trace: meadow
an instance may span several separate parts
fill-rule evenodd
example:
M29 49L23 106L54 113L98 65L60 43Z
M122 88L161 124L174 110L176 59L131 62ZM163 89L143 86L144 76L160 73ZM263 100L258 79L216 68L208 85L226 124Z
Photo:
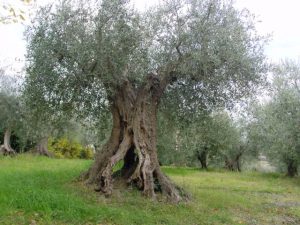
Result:
M230 225L239 224L300 224L300 178L288 178L282 174L272 173L246 172L239 173L220 170L203 171L197 168L185 168L163 167L164 172L168 174L177 184L181 186L191 194L191 200L177 205L168 203L163 200L154 201L144 198L135 188L129 188L124 191L115 190L112 197L106 198L102 195L93 191L76 180L80 173L88 168L92 161L86 160L52 159L27 155L20 155L13 158L7 157L0 157L0 224L6 225L67 224L170 224L226 224Z

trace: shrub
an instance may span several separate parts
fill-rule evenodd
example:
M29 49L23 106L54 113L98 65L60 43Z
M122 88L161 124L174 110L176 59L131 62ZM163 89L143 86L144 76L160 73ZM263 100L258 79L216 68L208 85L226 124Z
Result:
M84 147L81 151L80 154L80 158L85 159L90 159L94 158L94 149L93 151L92 147L86 146L88 147Z
M93 158L94 154L93 149L90 147L83 147L79 142L75 141L73 141L65 137L57 139L49 138L48 145L48 150L53 153L56 158L69 158L71 159L76 158L89 159Z

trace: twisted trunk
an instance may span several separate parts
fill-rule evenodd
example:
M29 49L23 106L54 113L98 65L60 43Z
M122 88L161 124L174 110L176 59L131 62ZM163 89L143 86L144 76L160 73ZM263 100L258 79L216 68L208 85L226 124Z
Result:
M113 191L113 179L125 179L127 184L134 184L141 190L145 196L152 198L156 198L156 191L160 191L172 201L177 202L182 199L179 188L174 185L161 171L157 156L156 142L157 118L157 109L160 97L163 90L159 80L154 76L149 75L146 84L137 90L128 81L123 84L111 100L112 104L111 109L113 120L113 126L110 138L97 155L94 163L88 171L82 176L88 184L96 184L95 190L103 192L107 195L111 195ZM118 177L112 175L113 168L120 160L124 160L124 165Z
M4 136L4 144L0 146L0 153L2 153L4 155L14 155L16 154L15 150L11 147L10 142L11 135L11 131L10 129L6 129Z

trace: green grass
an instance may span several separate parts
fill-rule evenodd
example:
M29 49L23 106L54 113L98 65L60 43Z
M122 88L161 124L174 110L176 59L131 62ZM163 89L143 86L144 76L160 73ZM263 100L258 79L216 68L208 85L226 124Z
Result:
M106 198L75 181L77 176L91 165L91 161L81 160L52 159L23 155L13 158L0 158L0 224L73 224L178 224L300 224L300 183L299 178L290 179L278 174L264 174L252 172L238 173L219 171L211 171L207 172L192 168L180 168L164 167L163 170L179 185L185 188L192 196L191 202L174 205L163 202L154 202L144 198L138 191L132 190L120 191L116 190L111 198Z

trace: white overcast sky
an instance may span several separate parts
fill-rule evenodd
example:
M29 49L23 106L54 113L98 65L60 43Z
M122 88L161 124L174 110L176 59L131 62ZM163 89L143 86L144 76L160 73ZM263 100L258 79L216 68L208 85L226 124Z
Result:
M300 58L300 31L299 27L300 19L300 0L236 0L235 5L240 8L248 8L253 13L254 13L261 22L257 24L257 28L260 34L272 34L272 40L266 48L266 53L271 62L277 62L281 60L279 59L289 58L297 60ZM21 66L24 60L25 48L25 42L23 39L24 26L20 24L13 24L9 25L0 25L0 62L3 66L8 64ZM141 9L160 1L158 0L134 0L136 7ZM9 2L13 4L21 0L0 0L0 7L5 3ZM42 4L50 0L36 0L37 4ZM20 59L21 63L17 63L15 62Z

